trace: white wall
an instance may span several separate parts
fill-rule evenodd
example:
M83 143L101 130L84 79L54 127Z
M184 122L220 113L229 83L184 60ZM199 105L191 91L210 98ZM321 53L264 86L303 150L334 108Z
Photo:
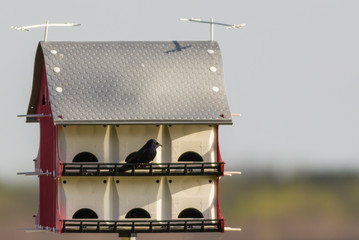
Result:
M111 196L112 196L110 184L109 185L110 177L62 177L58 185L59 197L59 202L61 218L66 219L71 219L74 213L79 210L83 208L88 208L92 210L97 213L99 219L108 219L112 218L110 206L111 206Z
M58 126L58 147L60 159L62 162L67 163L72 162L73 158L78 154L82 152L89 152L93 154L97 157L99 162L109 162L111 157L109 148L110 148L109 144L111 136L109 126L105 127L102 125L69 125L65 127L63 126Z
M116 207L116 213L114 217L118 219L124 220L127 213L131 210L135 208L141 208L147 211L150 215L152 219L161 219L162 213L161 207L164 200L163 197L162 183L160 180L158 183L155 181L160 179L160 177L115 177L113 181L116 187L114 194L117 194L117 198L118 199L114 198L114 205L119 205L119 208ZM119 183L116 183L116 180L119 180Z
M174 125L168 128L170 137L171 145L171 161L176 162L181 155L186 152L191 151L195 152L202 156L204 162L217 162L217 153L216 155L217 147L217 140L216 131L213 126L203 125Z

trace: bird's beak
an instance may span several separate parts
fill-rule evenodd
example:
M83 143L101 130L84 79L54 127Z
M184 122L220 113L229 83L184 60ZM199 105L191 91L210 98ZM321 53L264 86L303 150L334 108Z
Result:
M162 144L158 143L158 147L162 147Z

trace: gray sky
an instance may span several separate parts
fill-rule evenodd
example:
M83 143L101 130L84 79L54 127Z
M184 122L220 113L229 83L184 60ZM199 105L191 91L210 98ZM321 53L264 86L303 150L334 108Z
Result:
M4 0L0 11L1 47L0 95L3 106L3 117L1 121L1 143L2 163L0 170L0 179L23 180L28 178L16 177L16 171L33 171L33 160L37 155L39 140L39 129L37 124L25 124L24 119L17 119L16 115L26 113L31 90L34 59L37 45L43 38L44 32L41 28L26 32L14 31L9 27L43 23L47 20L53 23L72 22L83 23L81 28L53 28L49 30L48 41L103 41L140 40L144 41L163 40L208 40L210 27L201 24L180 22L181 17L192 17L207 20L212 16L217 21L236 24L247 23L247 27L237 30L228 30L219 27L215 28L214 37L219 43L222 50L228 99L232 113L241 113L242 117L234 119L234 126L220 126L220 143L222 156L229 169L278 169L283 172L301 169L317 170L348 169L359 170L359 116L358 109L359 71L357 65L359 58L358 1L304 0L299 1L231 0L212 1L206 0L194 0L171 1L167 0L97 1L92 0L62 1L39 0L35 1Z

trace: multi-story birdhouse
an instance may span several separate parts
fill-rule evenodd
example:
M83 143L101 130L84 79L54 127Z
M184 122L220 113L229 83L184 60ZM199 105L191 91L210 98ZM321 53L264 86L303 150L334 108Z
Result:
M40 122L40 147L35 167L39 177L40 196L36 224L38 228L61 232L111 232L126 236L133 233L172 232L224 232L224 221L219 208L218 183L224 171L224 164L220 155L218 139L218 125L232 123L225 91L221 52L216 42L206 41L174 42L40 42L36 54L32 92L27 114L27 122ZM137 152L150 139L156 139L161 145L152 161L132 163L126 161L131 153Z

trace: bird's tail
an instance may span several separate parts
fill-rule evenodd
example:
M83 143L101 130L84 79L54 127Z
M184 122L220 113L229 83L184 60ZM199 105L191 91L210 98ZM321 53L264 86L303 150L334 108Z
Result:
M126 165L121 166L123 167L117 168L117 172L124 172L128 170L131 170L132 168L132 166L126 164Z
M118 168L117 169L118 172L125 172L125 171L134 169L140 166L140 164L136 163L129 163L125 164L122 166Z
M124 172L130 170L135 170L137 168L144 168L148 167L148 164L141 164L135 163L137 164L131 163L127 164L125 164L122 166L118 168L117 167L117 172Z

